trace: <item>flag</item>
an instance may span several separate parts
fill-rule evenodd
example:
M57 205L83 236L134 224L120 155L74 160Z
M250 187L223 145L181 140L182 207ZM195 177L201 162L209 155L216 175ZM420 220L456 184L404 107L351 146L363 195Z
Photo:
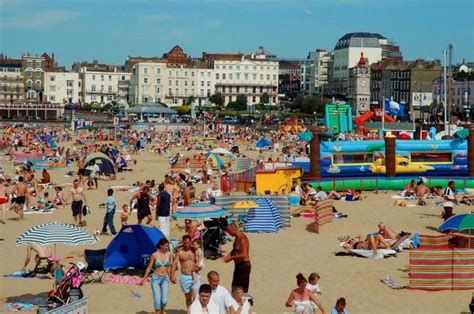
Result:
M406 106L405 104L400 104L396 102L391 99L385 99L384 102L384 112L393 115L401 117L405 116L405 112Z

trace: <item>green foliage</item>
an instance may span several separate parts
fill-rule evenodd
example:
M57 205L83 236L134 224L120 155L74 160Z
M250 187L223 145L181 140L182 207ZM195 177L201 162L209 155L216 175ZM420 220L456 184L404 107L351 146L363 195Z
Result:
M474 80L474 72L467 73L463 71L462 72L458 72L453 74L453 79L457 81L462 81L467 80L465 81L470 81Z
M221 107L224 105L224 98L223 98L221 93L215 93L215 94L209 97L209 101L216 105L216 106Z
M180 106L175 108L175 109L178 113L179 114L186 114L190 113L191 109L191 106L185 105L184 106Z
M139 103L137 102L133 102L129 104L129 106L130 108L139 106Z
M243 103L236 101L232 101L234 102L229 102L226 107L226 110L242 111L246 111L247 109L247 105L244 103Z
M236 99L236 103L240 104L238 105L244 107L245 105L245 109L242 110L245 110L247 105L248 99L247 101L247 96L243 94L239 94Z
M313 96L306 96L298 95L293 101L290 105L291 110L295 112L299 112L307 114L313 114L315 111L318 116L322 116L324 113L325 104L328 102L322 98L317 97Z
M189 96L185 103L187 105L191 105L195 102L195 98L194 96L190 96L190 98Z
M265 92L265 93L262 94L261 99L261 103L266 104L270 103L270 98L269 94Z

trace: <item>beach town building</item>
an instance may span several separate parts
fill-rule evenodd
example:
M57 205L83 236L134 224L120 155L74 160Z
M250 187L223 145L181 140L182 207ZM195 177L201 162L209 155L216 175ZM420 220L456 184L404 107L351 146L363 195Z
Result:
M316 49L318 50L309 52L308 58L314 60L314 64L310 70L310 81L309 94L318 96L323 97L328 91L328 86L330 79L331 75L333 58L334 54L332 51L327 51L323 49Z
M24 84L24 78L22 70L22 59L12 59L8 58L2 54L0 57L0 104L7 104L22 103L25 101Z
M209 103L208 98L218 92L222 94L225 104L236 100L237 96L241 94L246 95L249 104L255 104L261 102L261 96L266 92L270 97L270 102L277 103L278 79L278 62L258 59L240 54L203 53L201 58L193 58L188 56L181 47L175 46L167 53L163 54L162 58L129 57L127 64L132 67L132 74L130 90L130 98L132 102L158 102L173 106L180 106L188 103L191 97L199 104L204 105Z
M301 67L297 64L292 62L284 61L279 61L279 66L278 87L279 95L284 95L285 98L289 100L293 99L300 94L301 88L301 81L302 71Z
M367 60L361 52L360 60L357 65L350 69L349 77L348 100L352 105L352 109L354 114L359 115L370 110L370 68L368 67Z
M23 78L24 76L25 99L27 103L42 103L44 100L44 71L57 71L61 70L58 66L54 58L54 52L51 57L47 53L43 53L41 56L36 55L24 54L22 56L22 70L24 73Z
M81 98L81 103L92 103L105 104L115 102L122 105L128 102L131 73L125 71L123 66L100 64L96 59L91 63L83 62L73 64L73 70L79 74L79 77L82 83Z
M361 53L364 53L369 65L388 58L399 57L401 56L398 46L394 45L388 41L388 39L381 35L376 33L357 32L345 34L338 40L334 49L332 75L329 90L330 94L337 97L345 99L347 95L349 74L350 69L357 65Z
M82 81L80 80L79 73L73 72L44 72L44 102L49 103L60 104L64 105L72 103L75 104L79 103L82 95Z

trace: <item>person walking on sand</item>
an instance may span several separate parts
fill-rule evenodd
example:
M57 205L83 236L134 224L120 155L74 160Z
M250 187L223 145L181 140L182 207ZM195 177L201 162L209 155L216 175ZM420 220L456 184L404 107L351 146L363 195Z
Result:
M4 182L4 180L1 176L0 178L0 206L2 213L2 218L1 223L5 224L6 222L6 205L8 201L8 198L7 187Z
M171 208L170 205L170 201L171 197L169 193L165 191L164 183L160 183L158 188L159 192L157 197L156 214L156 219L159 221L160 229L168 239L170 235L170 212Z
M107 233L107 227L108 225L113 236L117 234L114 224L114 217L116 209L116 201L113 195L113 189L109 188L107 191L107 197L105 203L106 211L103 222L102 232L103 234Z
M16 196L14 200L14 204L10 209L10 210L14 210L17 214L18 218L18 220L24 220L24 208L28 191L28 187L26 183L25 184L24 179L21 175L18 179L18 181L15 186L13 192Z
M176 284L175 272L178 261L180 264L180 270L181 274L180 279L180 285L183 292L185 296L186 307L188 307L193 303L193 299L197 296L199 288L201 284L201 277L198 273L195 280L193 280L193 273L200 270L196 256L191 247L191 237L188 235L184 235L182 238L182 247L176 254L171 268L171 272L170 279L172 283Z
M87 201L84 190L83 189L80 185L79 179L75 179L73 182L73 188L71 188L69 198L72 199L71 208L74 220L74 223L79 226L83 226L84 225L84 221L82 221L82 210L84 206L87 206Z
M229 235L235 238L232 251L221 259L226 263L234 260L234 269L232 283L232 287L237 286L242 287L245 293L248 293L251 267L249 252L249 241L247 236L243 232L239 230L235 223L227 224L226 220L222 225L222 229Z
M151 276L151 286L154 304L155 314L164 314L168 300L168 296L170 276L170 270L172 262L172 256L169 250L169 241L165 238L161 238L156 247L157 250L151 255L149 263L144 275L140 284L143 285L143 284L153 268L154 270Z
M154 197L150 195L149 191L149 187L146 185L142 185L140 191L131 197L129 207L132 208L133 200L137 200L137 224L141 224L144 218L147 218L146 224L149 225L152 221L152 216L150 208L150 203L154 201Z

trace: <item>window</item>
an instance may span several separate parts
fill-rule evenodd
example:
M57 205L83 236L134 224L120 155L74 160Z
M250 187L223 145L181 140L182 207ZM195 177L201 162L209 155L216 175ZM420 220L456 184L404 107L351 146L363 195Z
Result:
M204 85L204 81L201 81L201 87L205 86Z
M51 97L50 95L50 100L51 102L55 102L55 97L53 94Z
M252 102L255 103L256 101L256 96L252 96Z
M211 86L211 82L209 81L207 81L207 86L210 87Z
M175 82L176 87L177 86L179 86L179 81L177 79Z
M161 68L157 68L157 75L161 75Z
M236 87L236 93L239 93L240 91L240 87Z
M124 81L126 80L125 76L121 76L121 80Z
M72 80L67 80L67 87L74 87L74 81Z
M96 95L92 95L91 97L91 101L94 101L95 102L97 98L96 99Z
M201 89L200 91L201 97L205 97L204 89Z
M104 81L104 75L101 75L101 81Z
M188 75L188 72L187 71L183 72L185 73L185 77L189 76Z
M226 68L225 64L222 68L225 70Z
M211 90L209 89L207 89L207 97L210 97L211 95Z
M202 79L204 76L204 72L201 72L200 75ZM219 75L218 73L216 74L217 76L218 79L218 75Z
M246 73L244 74L245 80L248 80L248 73Z
M239 80L240 80L240 73L236 73L236 79Z
M101 89L99 90L103 91L104 89L104 85L101 85Z
M226 73L223 73L222 76L222 77L225 81L226 77Z
M172 80L169 80L169 84L171 87L172 83Z
M49 87L50 92L55 92L55 86L50 86L50 89ZM6 86L5 85L5 87L6 87Z
M38 79L35 83L35 89L37 90L41 90L41 81L39 80Z
M207 77L210 78L211 76L211 72L207 72Z
M145 67L144 70L144 74L148 74L148 68Z
M35 73L35 77L39 78L40 76L41 78L41 71L40 70L36 70Z
M27 63L27 67L32 67L33 65L33 64L32 60L28 60Z
M96 86L94 83L91 87L91 89L94 93L96 90Z
M191 89L191 95L194 96L195 94L195 89Z
M229 75L229 79L232 80L233 76L231 72Z
M240 66L236 66L237 70L240 70Z
M108 77L109 81L112 81L112 75L109 75Z
M160 92L160 88L156 88L156 93L159 94Z
M187 87L184 91L186 97L188 97L188 90Z
M267 74L266 77L267 80L270 80L270 74Z
M67 91L67 95L70 96L74 95L73 94L73 90L69 89Z
M112 92L112 86L108 86L108 91L109 93Z
M263 74L260 74L260 80L263 80Z
M144 83L147 84L148 82L148 78L145 77L144 79Z
M161 84L161 78L157 78L157 84Z
M195 73L194 71L191 71L191 77L194 77Z
M169 76L172 76L173 74L173 72L171 71L169 71Z
M188 86L188 81L184 81L184 85L187 86Z
M256 80L257 78L257 74L255 73L253 73L253 80Z
M113 100L113 96L112 95L108 95L107 98L107 100L112 101Z
M50 76L50 81L53 82L55 81L55 76L53 75Z
M27 88L32 88L32 82L33 81L29 80L27 82Z
M92 80L95 80L96 79L96 75L92 75Z
M219 73L216 73L216 79L219 80Z
M173 89L169 88L168 93L169 96L172 96L172 90Z
M43 63L39 60L36 61L36 66L37 68L41 68L42 64Z
M358 153L354 154L338 154L332 155L333 159L333 164L343 165L344 164L365 164L372 163L373 161L373 154L371 153Z
M219 69L219 65L216 65L216 69Z
M27 77L32 77L32 71L27 71Z
M450 152L437 153L429 152L413 152L410 154L411 162L426 163L439 162L452 163L452 153Z
M225 93L226 92L226 88L224 85L222 88L222 92Z
M177 87L175 90L175 96L178 96L179 94L179 90Z
M277 75L275 74L273 74L273 80L276 80L277 79Z
M191 81L191 86L195 86L195 81Z

